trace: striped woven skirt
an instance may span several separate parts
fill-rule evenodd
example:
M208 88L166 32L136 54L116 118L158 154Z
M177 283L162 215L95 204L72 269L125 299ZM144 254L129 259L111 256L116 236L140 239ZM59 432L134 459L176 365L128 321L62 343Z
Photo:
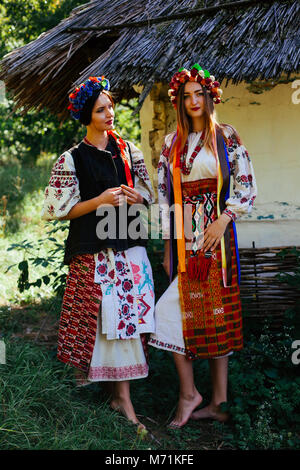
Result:
M229 288L223 286L221 258L221 248L220 243L212 255L207 280L194 279L190 277L188 268L191 251L186 249L186 272L178 274L156 304L155 312L156 324L156 333L150 336L149 344L155 347L187 355L189 359L222 357L243 348L242 320L240 294L239 290L235 241L232 223L229 223L230 239L230 244L232 255L232 284ZM203 179L198 181L182 183L182 189L183 203L186 199L196 196L201 196L204 201L204 217L212 221L217 218L216 198L217 194L217 179ZM198 257L204 257L204 252L199 252Z

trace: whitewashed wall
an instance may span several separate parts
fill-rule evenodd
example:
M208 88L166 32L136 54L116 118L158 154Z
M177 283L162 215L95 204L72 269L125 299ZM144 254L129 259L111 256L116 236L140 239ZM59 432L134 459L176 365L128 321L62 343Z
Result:
M250 93L244 84L237 86L230 85L224 89L224 99L229 98L226 102L217 106L219 122L227 122L233 125L238 131L244 144L247 148L254 165L258 188L258 195L252 213L237 223L240 246L245 247L249 246L250 242L255 241L256 247L300 245L300 105L291 82L287 84L279 84L270 90L259 94Z
M237 222L237 227L240 247L251 247L254 240L256 247L300 245L300 80L294 83L278 84L273 88L260 94L251 93L247 88L246 84L222 86L224 102L216 106L218 121L231 124L236 128L253 162L258 188L258 195L252 213ZM142 139L142 147L148 168L152 168L152 175L155 186L156 182L156 170L152 166L153 161L158 160L159 152L150 147L149 136L157 126L158 119L155 113L155 103L159 100L165 104L161 117L165 122L165 129L161 129L157 134L158 143L157 148L162 144L162 134L174 130L175 114L166 97L164 86L160 93L148 97L141 111Z

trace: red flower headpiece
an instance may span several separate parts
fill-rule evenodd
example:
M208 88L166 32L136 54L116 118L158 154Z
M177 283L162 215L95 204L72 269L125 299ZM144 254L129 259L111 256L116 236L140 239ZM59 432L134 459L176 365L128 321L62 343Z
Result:
M177 96L180 86L185 83L189 81L193 81L197 82L206 88L212 98L214 103L217 104L221 102L222 89L221 91L220 86L220 82L216 81L214 76L210 75L209 70L203 70L201 66L197 63L192 66L190 71L186 69L182 68L176 73L173 76L169 85L168 94L175 109L177 105Z

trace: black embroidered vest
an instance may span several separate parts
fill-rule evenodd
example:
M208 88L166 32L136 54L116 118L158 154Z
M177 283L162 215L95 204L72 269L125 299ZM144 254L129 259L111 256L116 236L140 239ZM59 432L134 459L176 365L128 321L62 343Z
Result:
M110 138L109 143L106 150L100 150L83 142L70 150L73 158L76 171L76 175L79 181L79 186L81 201L85 201L93 198L99 195L107 189L111 187L118 187L122 184L127 184L126 179L124 165L120 152L114 140ZM107 213L103 215L97 215L95 211L74 219L70 220L69 233L66 241L65 250L64 263L69 264L73 255L86 254L93 254L98 252L105 248L112 248L118 251L122 251L134 246L147 246L147 240L142 224L139 231L144 234L135 239L131 238L128 232L128 225L139 216L139 212L132 216L127 215L127 226L125 227L120 225L122 230L122 238L119 237L119 219L120 209L116 206L116 236L104 239L98 237L96 231L98 223L105 218L107 219ZM133 183L134 179L133 164L131 159L131 171ZM127 213L130 208L127 204ZM112 158L114 153L117 158Z

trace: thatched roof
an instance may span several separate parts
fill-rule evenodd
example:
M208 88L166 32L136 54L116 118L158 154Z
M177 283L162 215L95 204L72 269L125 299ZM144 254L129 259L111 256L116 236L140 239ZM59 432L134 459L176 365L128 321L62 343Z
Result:
M4 80L7 89L12 91L17 105L27 108L47 106L54 113L66 117L67 94L73 86L91 75L105 75L110 79L113 91L118 91L122 97L131 94L133 84L145 86L142 100L155 82L168 82L172 74L181 66L191 66L194 62L198 62L216 76L219 81L226 79L238 83L244 80L251 81L257 79L277 79L283 74L290 74L299 70L300 49L299 44L299 1L258 1L206 0L183 0L175 2L171 0L93 0L72 11L70 17L34 41L8 54L0 63L0 79Z

